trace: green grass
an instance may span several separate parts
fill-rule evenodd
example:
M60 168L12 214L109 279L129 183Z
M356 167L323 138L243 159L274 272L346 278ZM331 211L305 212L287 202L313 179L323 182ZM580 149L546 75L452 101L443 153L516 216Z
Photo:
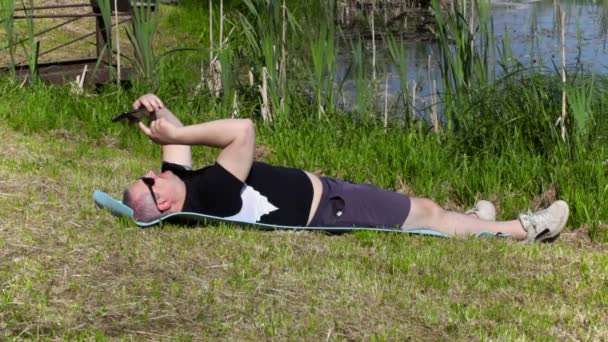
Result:
M125 224L93 206L91 194L96 187L115 193L143 168L157 165L155 158L77 136L67 136L55 132L25 135L1 126L4 143L0 173L0 251L0 325L3 338L36 339L111 339L128 338L184 340L219 339L237 340L264 339L348 340L353 339L505 339L602 339L607 337L605 304L608 298L605 285L608 262L605 245L588 241L584 234L570 234L553 245L521 245L508 240L480 239L445 239L364 233L333 236L313 233L261 232L222 225L192 229L175 226L141 229Z
M128 108L133 100L150 86L136 81L129 90L109 86L74 96L68 88L34 83L26 86L4 77L0 83L0 339L120 340L388 340L533 340L608 339L607 289L608 191L606 121L601 114L606 105L607 78L579 76L571 86L582 85L569 109L574 113L566 143L561 142L555 123L560 107L561 84L555 75L520 73L468 91L466 101L454 102L453 113L461 118L453 131L434 135L425 121L390 121L386 129L371 110L372 93L363 93L355 117L336 108L318 121L318 101L306 84L323 72L311 76L310 40L300 38L301 45L289 43L289 110L268 125L261 123L258 92L240 78L240 62L265 63L240 43L247 38L235 31L230 47L232 90L238 92L240 115L257 121L259 158L271 163L303 168L319 174L372 183L413 195L432 198L447 209L464 210L481 197L497 204L500 219L512 219L521 211L539 209L558 197L570 203L571 217L562 238L552 245L523 245L501 239L446 239L361 232L334 236L314 233L263 232L224 225L191 228L169 225L142 230L93 207L92 192L98 188L119 197L124 187L148 169L158 169L160 150L134 128L110 123L112 117ZM186 124L230 116L229 100L196 93L201 51L178 51L157 60L158 95ZM158 23L166 40L155 42L158 56L177 47L200 47L207 39L205 11L186 0L178 6L164 6ZM194 158L197 167L212 162L217 151L196 147ZM352 51L360 57L352 72L366 74L362 42ZM359 88L369 88L363 75L357 79ZM393 56L405 55L393 43ZM295 3L289 13L299 15Z

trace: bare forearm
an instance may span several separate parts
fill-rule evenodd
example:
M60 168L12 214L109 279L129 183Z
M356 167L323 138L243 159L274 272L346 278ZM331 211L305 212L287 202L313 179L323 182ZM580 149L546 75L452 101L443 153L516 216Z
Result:
M221 148L222 150L217 158L217 162L236 177L242 181L246 180L249 174L254 158L255 144L255 128L251 120L243 119L225 119L189 126L181 127L177 129L176 140L178 144L197 145L203 145Z
M180 127L176 133L174 143L184 145L202 145L221 148L225 148L236 140L250 140L251 146L255 145L255 134L251 135L254 131L251 121L246 119L224 119L193 125Z

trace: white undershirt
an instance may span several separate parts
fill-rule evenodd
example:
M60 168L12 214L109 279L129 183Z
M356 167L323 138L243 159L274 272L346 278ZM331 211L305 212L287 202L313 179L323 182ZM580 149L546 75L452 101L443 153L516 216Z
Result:
M267 197L263 195L252 187L246 184L245 184L241 192L242 205L240 211L236 214L225 219L227 219L245 222L254 223L259 222L262 216L270 213L279 209L271 203L269 202Z

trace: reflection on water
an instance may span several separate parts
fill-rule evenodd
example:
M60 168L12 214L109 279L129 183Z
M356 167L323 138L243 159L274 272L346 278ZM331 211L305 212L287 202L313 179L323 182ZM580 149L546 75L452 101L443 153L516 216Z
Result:
M525 65L537 64L541 66L550 67L554 64L561 65L561 42L559 29L556 24L556 10L552 1L546 1L514 3L500 1L494 4L493 15L497 42L508 34L512 42L511 46L515 57ZM569 67L575 67L577 63L587 72L606 74L608 70L608 65L604 59L606 49L605 6L588 2L579 2L574 1L562 3L562 9L566 15L565 35L566 41L566 62Z
M559 25L559 15L553 0L529 1L510 1L498 0L493 2L490 14L493 21L495 44L498 48L494 60L499 60L504 52L503 42L508 43L513 58L526 67L539 68L552 72L561 65L561 33ZM566 61L568 70L576 68L585 72L597 74L608 74L608 62L605 57L608 20L608 6L597 2L568 0L561 3L561 7L565 14ZM411 40L411 34L407 34L403 40L406 51L407 76L408 82L407 89L403 88L411 97L414 85L416 89L416 112L420 115L426 115L431 102L432 83L434 79L440 84L440 73L437 66L438 48L435 42L424 40ZM376 108L384 108L384 94L388 94L388 106L402 115L404 111L398 98L403 91L396 67L391 61L386 48L381 39L377 39L376 64ZM337 80L342 80L342 94L339 94L340 104L347 110L356 110L357 82L352 71L352 49L347 42L340 49L337 68ZM363 36L365 49L366 74L371 80L371 41ZM350 31L346 31L347 41L358 35ZM494 70L498 76L502 70L497 64Z

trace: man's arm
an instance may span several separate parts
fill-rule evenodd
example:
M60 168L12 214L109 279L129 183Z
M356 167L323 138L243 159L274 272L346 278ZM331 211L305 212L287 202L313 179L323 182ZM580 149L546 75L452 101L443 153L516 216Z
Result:
M173 124L175 127L183 127L182 123L172 112L168 110L157 96L153 94L146 94L137 99L133 104L133 108L137 109L143 106L150 112L154 112L157 119L162 118ZM169 145L162 145L162 161L182 165L188 168L192 168L192 160L191 147L187 145L167 144Z
M254 159L255 141L255 127L252 121L248 119L226 119L207 122L189 126L177 126L172 122L163 118L160 118L151 122L149 128L140 122L139 127L152 140L164 146L173 144L184 145L202 145L221 148L217 161L224 168L240 180L245 181L249 174Z

